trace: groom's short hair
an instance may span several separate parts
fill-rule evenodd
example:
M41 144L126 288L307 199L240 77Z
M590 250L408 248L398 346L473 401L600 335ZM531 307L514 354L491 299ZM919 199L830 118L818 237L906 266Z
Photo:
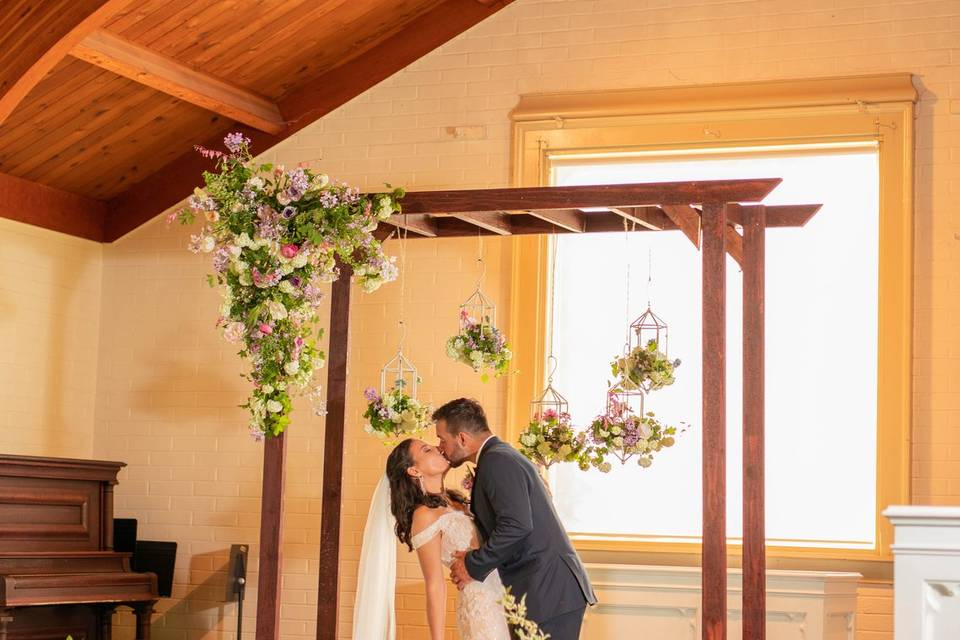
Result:
M448 402L436 410L432 416L434 421L444 420L450 433L454 435L464 431L473 434L489 432L489 427L485 413L481 405L476 400L465 398L460 398Z

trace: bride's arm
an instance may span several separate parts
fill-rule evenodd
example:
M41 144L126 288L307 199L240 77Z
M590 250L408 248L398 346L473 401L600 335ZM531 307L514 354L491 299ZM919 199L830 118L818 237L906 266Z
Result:
M417 553L425 583L427 616L431 640L443 640L445 636L446 590L446 578L441 559L441 550L442 532L417 548ZM419 509L414 515L414 530L423 530L435 520L435 515L423 509Z

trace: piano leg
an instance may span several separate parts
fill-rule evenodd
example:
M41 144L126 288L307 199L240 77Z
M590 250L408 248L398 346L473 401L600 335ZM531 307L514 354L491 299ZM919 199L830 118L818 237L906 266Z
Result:
M152 601L135 605L134 609L136 617L136 640L150 640L151 636L151 620L154 604ZM2 637L0 640L4 640Z
M100 607L100 640L111 640L112 636L112 628L113 616L115 609L115 605L107 605Z
M0 640L8 640L8 626L13 620L13 609L0 609Z

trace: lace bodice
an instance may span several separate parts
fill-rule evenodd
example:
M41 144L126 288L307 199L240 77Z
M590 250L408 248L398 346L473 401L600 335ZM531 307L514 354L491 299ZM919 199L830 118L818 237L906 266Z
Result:
M497 571L492 571L483 582L471 582L461 591L457 600L456 615L460 640L510 640L510 633L499 601L504 590ZM462 511L453 510L443 514L422 531L413 536L411 540L412 546L417 549L431 540L441 533L441 560L445 567L451 567L454 553L477 547L477 533L472 518Z

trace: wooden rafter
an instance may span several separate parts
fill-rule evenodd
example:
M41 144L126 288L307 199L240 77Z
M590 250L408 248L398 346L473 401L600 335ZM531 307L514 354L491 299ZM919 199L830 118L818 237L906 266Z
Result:
M283 99L278 105L286 123L286 128L276 135L243 126L234 128L251 138L253 147L259 151L267 150L471 27L510 4L514 0L498 0L485 4L460 0L443 0L431 9L373 47L333 68ZM191 150L110 201L105 234L108 241L113 241L179 202L193 191L201 171L209 168L209 163ZM222 135L203 142L209 148L221 148ZM460 211L470 211L471 207L463 207Z
M416 234L423 237L436 237L438 234L438 227L437 222L429 216L424 214L404 214L393 215L387 222L396 227Z
M586 229L586 214L578 209L551 209L549 210L530 210L521 212L550 223L555 226L568 231L576 233L583 233Z
M72 56L187 102L266 132L276 134L284 130L285 123L276 104L257 94L201 72L131 41L103 30L98 30L86 36L70 53Z
M669 217L694 245L695 247L700 248L700 231L701 217L698 211L688 205L663 204L662 208L665 214Z
M105 203L5 174L0 173L0 217L6 218L91 240L102 241L106 207Z
M666 229L675 226L663 210L658 207L624 207L620 208L612 208L611 211L623 218L632 225L638 225L650 230L657 231Z
M512 235L513 229L509 214L502 212L493 211L495 212L469 213L463 213L453 214L455 218L468 222L480 228L491 232L498 235Z
M0 2L0 21L5 27L0 35L0 125L4 122L31 90L87 35L100 27L120 9L128 4L130 0L46 0L42 2Z

